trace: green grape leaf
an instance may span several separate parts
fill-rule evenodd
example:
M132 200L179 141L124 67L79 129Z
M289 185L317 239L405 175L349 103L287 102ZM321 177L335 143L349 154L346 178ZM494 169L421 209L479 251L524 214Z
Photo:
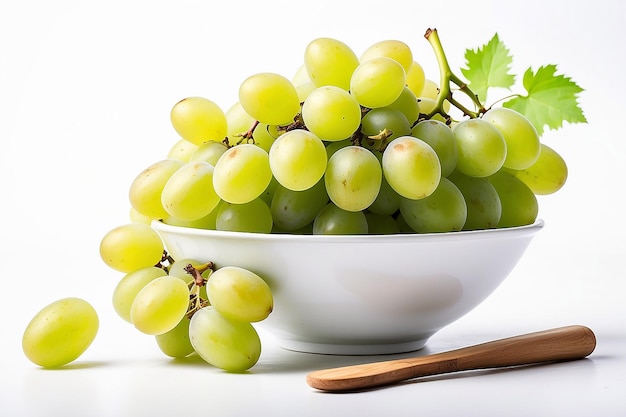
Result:
M496 87L509 88L515 83L515 76L509 73L512 62L512 57L507 48L496 33L488 43L474 50L467 49L465 55L467 68L460 70L469 82L469 88L477 95L481 102L485 102L487 94L487 90L491 87Z
M523 85L528 94L524 96L519 96L507 101L502 105L525 115L532 123L541 136L545 127L555 130L562 127L564 121L571 123L586 123L587 121L578 102L578 94L584 90L567 76L556 74L557 65L547 65L541 67L534 73L532 68L528 68L523 77Z

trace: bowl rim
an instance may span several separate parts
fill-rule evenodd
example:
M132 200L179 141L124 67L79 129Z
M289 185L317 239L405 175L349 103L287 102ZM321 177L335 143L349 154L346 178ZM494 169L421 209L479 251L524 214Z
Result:
M523 235L534 234L543 228L545 224L542 218L538 218L531 224L511 227L461 231L432 233L407 233L372 235L322 235L278 233L264 233L221 231L209 229L203 229L172 225L167 224L160 220L153 220L150 225L158 232L181 234L198 237L208 238L271 242L301 242L336 243L393 242L432 241L485 238L499 238L509 235Z

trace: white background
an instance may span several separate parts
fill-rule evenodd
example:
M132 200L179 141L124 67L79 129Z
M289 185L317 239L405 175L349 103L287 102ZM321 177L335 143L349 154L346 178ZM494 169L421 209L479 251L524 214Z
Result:
M0 415L23 415L181 415L192 412L202 415L380 415L389 411L393 415L623 415L625 323L624 166L626 162L626 140L623 133L625 77L623 52L625 3L621 1L428 1L234 1L26 1L4 1L0 7L0 202L2 260L0 296ZM433 337L428 351L438 351L530 331L570 324L586 324L596 332L599 346L589 360L521 370L472 374L352 395L327 395L314 392L304 382L304 374L315 369L345 364L355 359L298 354L281 350L270 336L264 335L264 354L250 375L228 375L201 364L171 363L159 352L153 340L138 333L115 315L109 299L120 275L104 266L97 253L101 237L111 228L128 221L127 188L137 172L164 156L178 138L168 122L171 106L181 98L200 94L227 108L236 101L239 83L254 72L271 71L291 77L300 65L307 42L324 35L345 41L359 54L371 43L385 39L400 39L409 44L430 78L439 79L434 55L423 35L428 27L437 28L453 68L464 66L464 49L480 46L496 32L514 55L513 72L521 75L527 67L555 63L586 90L579 97L589 123L546 133L542 139L566 157L571 175L560 193L540 199L540 216L547 222L516 269L499 289L477 309ZM67 296L83 297L95 306L101 318L100 333L88 351L65 371L44 371L29 362L21 352L21 335L29 320L43 305Z

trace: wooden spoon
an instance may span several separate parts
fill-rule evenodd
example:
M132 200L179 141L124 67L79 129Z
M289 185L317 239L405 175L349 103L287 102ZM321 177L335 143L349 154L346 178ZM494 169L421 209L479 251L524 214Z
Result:
M515 366L547 362L581 359L591 354L597 345L594 333L588 328L577 324L498 340L450 351L419 357L386 361L315 371L308 374L306 380L311 387L325 391L351 391L386 385L418 377L470 370Z

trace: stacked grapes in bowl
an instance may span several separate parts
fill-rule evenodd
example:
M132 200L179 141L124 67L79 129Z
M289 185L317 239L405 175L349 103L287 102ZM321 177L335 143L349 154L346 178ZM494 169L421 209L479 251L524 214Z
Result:
M540 131L531 119L513 105L485 107L481 97L450 71L436 31L428 31L426 37L433 47L442 74L438 83L428 79L405 42L390 40L373 44L359 56L347 45L333 38L316 38L305 47L303 67L290 79L275 73L255 73L239 84L239 101L225 111L206 97L187 97L174 105L169 117L180 138L163 158L140 172L130 186L131 223L114 229L102 239L101 254L106 263L125 274L115 291L114 304L122 318L155 337L163 351L172 357L197 353L209 362L228 370L248 369L260 358L260 343L255 326L264 326L286 349L331 354L373 354L419 350L435 332L469 312L489 296L511 271L542 224L538 218L538 194L552 194L564 184L568 169L560 156L540 140Z

